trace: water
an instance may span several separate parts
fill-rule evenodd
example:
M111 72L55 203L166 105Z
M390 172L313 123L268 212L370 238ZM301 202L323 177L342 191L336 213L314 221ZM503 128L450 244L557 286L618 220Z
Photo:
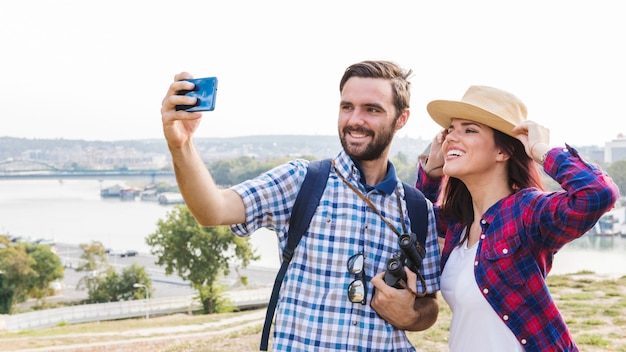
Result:
M106 247L121 251L131 249L144 253L150 253L150 248L145 242L145 238L157 230L157 220L166 218L168 212L172 210L173 206L138 200L132 201L123 201L117 198L100 198L100 189L124 182L109 181L101 182L95 179L34 180L0 180L0 233L32 240L41 239L52 239L60 243L78 244L99 241ZM275 233L263 230L252 235L252 244L263 257L252 265L275 268L279 266L278 252Z
M578 272L584 270L592 271L596 273L614 276L626 275L626 237L618 235L610 236L596 236L588 234L566 245L560 252L556 254L553 265L552 274L561 274Z
M113 181L101 182L95 179L72 179L68 180L0 180L0 233L27 238L34 240L39 238L52 239L58 242L76 244L100 241L104 246L117 250L135 249L143 253L150 253L150 248L145 242L145 238L156 231L158 219L164 219L173 206L160 205L156 202L134 201L122 201L118 199L101 199L100 194L101 187L107 187L117 183ZM563 248L555 257L552 274L562 274L588 270L603 274L618 275L626 275L626 237L617 236L601 237L586 235ZM266 230L259 230L250 237L252 245L262 257L251 265L262 267L279 268L279 260L276 237L273 232Z

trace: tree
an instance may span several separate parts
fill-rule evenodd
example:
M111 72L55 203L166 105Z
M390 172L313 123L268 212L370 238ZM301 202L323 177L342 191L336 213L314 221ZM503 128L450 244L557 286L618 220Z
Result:
M221 310L224 306L225 302L221 294L221 287L218 281L219 274L228 275L232 264L247 267L251 260L259 259L251 248L248 238L237 237L227 226L209 227L203 227L195 219L186 206L177 205L167 214L167 218L158 221L156 232L146 237L146 242L151 248L151 253L157 256L157 264L164 265L166 274L170 275L175 272L182 278L191 282L193 288L198 291L204 311L210 314ZM247 278L241 277L242 283L246 284Z
M221 160L214 163L211 167L212 172L211 173L214 179L217 184L222 185L228 186L233 178L231 175L231 171L233 162L230 160Z
M99 283L98 278L99 273L106 272L108 271L109 267L107 256L104 246L99 241L93 241L88 244L81 244L79 245L83 252L80 257L81 261L75 271L80 272L85 272L88 274L80 279L77 285L78 288L85 288L89 291L95 291Z
M19 244L12 244L6 236L0 236L0 314L8 314L12 312L15 304L26 301L36 279L37 273L33 268L35 262L33 258L28 255L23 245Z
M88 303L103 303L117 301L116 294L120 280L119 275L113 267L109 266L103 271L96 271L86 277L86 282L90 282L87 287L88 293Z
M141 299L145 298L145 289L139 289L133 286L136 283L140 283L146 286L149 292L152 292L152 282L144 267L134 264L125 268L119 274L111 265L103 272L101 272L93 277L88 293L90 303L100 303Z
M139 299L144 298L146 292L141 292L133 286L136 282L148 286L148 291L152 292L152 282L144 267L133 264L129 267L124 268L119 274L115 268L109 264L104 246L99 241L93 241L88 244L79 244L83 251L81 258L81 262L75 271L80 272L85 272L88 274L79 280L78 287L85 287L88 292L88 301L91 303L100 303Z
M25 244L26 253L35 261L31 268L38 274L34 277L32 277L33 281L30 285L32 288L29 293L30 295L38 300L40 305L45 304L45 298L52 293L51 283L64 277L64 268L58 256L50 250L50 247L38 244Z
M391 159L395 167L397 177L402 180L411 185L414 185L417 179L417 161L409 160L408 156L402 152L398 152L396 156Z

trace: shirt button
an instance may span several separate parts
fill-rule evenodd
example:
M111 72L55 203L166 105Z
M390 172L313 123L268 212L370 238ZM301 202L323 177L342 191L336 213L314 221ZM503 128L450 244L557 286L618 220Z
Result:
M478 261L475 261L474 264L476 266L478 266Z
M502 252L503 254L507 254L508 253L508 249L503 249Z
M480 237L481 239L485 239L485 235L483 233Z
M486 224L486 220L482 219L481 220L481 224L484 224L482 225Z
M488 294L489 290L486 288L484 288L483 291L484 294Z
M357 321L352 321L352 325L357 325Z
M527 345L527 340L525 339L521 339L521 343L525 345L526 343Z
M509 318L508 315L504 315L503 318L503 320L508 321Z

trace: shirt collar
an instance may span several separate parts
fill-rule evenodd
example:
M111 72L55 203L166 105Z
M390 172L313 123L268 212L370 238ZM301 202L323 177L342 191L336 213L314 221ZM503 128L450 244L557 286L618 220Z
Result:
M393 194L398 184L395 168L392 162L388 160L387 163L387 173L382 181L373 186L365 184L364 174L360 162L346 155L345 151L341 151L337 157L337 159L341 164L346 163L348 164L340 169L349 173L349 177L358 180L368 192L372 190L376 190L389 195ZM350 172L347 170L351 168Z

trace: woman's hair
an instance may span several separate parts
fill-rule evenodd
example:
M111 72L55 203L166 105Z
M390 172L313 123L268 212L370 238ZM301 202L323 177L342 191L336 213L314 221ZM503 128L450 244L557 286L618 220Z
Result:
M393 62L387 61L364 61L352 65L346 69L343 76L340 81L340 92L342 92L345 84L350 77L371 78L380 78L390 80L392 85L393 103L396 109L397 117L410 107L410 83L409 78L412 74L412 70L405 70Z
M508 182L511 189L515 192L525 188L534 187L541 190L545 190L543 184L540 172L533 159L527 155L524 146L520 140L494 129L494 140L496 147L501 149L505 153L511 155L507 162L507 168ZM464 183L458 179L453 177L446 177L444 184L440 211L442 216L446 219L453 219L466 227L471 225L474 220L474 212L472 202L472 197ZM466 236L470 233L467 230Z

